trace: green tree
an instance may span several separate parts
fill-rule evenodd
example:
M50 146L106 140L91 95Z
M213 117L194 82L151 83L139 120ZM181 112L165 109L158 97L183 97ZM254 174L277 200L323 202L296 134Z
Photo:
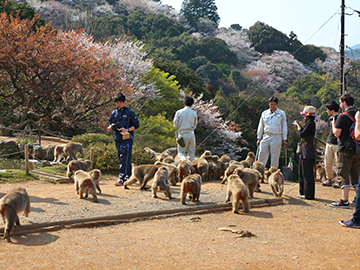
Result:
M230 78L232 82L233 82L235 86L240 92L245 91L248 84L252 82L251 81L250 79L247 79L243 76L242 76L240 71L238 70L232 70L230 74Z
M230 51L225 41L224 40L213 37L206 37L200 41L201 46L199 52L200 54L204 56L210 61L213 63L217 64L219 63L223 63L231 65L237 65L238 63L237 55L233 52Z
M219 78L223 78L223 74L222 70L215 65L216 64L209 63L208 64L201 66L196 70L196 74L197 74L208 84L215 86L216 82Z
M198 23L200 18L205 18L215 23L216 26L218 26L220 19L220 18L217 12L217 7L215 3L215 0L184 0L181 7L181 12L187 20L192 28L191 31L198 31Z
M93 28L91 32L92 34L97 40L104 41L111 39L113 40L121 35L124 35L128 33L127 21L127 17L123 15L111 15L113 14L103 17L97 18L94 24Z

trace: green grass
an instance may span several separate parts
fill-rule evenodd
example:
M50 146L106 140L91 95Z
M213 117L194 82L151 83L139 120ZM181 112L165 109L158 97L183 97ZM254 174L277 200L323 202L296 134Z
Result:
M26 181L39 180L39 175L33 173L29 173L29 175L27 175L26 176L25 171L17 169L9 169L4 172L0 172L0 183L18 183Z
M56 165L45 167L41 167L43 168L36 169L36 171L42 172L54 175L66 175L67 167L67 165L65 164L58 164L60 165Z

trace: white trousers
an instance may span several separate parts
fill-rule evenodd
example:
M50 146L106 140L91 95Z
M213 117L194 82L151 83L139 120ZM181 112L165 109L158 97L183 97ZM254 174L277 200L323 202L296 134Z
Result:
M262 140L260 141L259 148L259 155L258 160L264 164L265 167L266 165L270 154L271 156L271 165L269 166L274 166L278 167L279 163L279 159L281 150L282 142L282 136L281 134L277 135L270 135L264 134Z
M187 159L186 154L189 156L190 161L193 161L195 157L195 149L196 141L194 132L190 133L184 134L179 135L179 137L183 137L183 138L185 142L185 147L181 147L179 144L177 145L178 151L178 156L181 161L185 160Z
M326 176L327 179L332 179L334 178L333 169L333 165L336 165L336 160L337 156L336 153L338 149L338 145L334 145L326 143L325 153L324 158L324 162L325 166Z

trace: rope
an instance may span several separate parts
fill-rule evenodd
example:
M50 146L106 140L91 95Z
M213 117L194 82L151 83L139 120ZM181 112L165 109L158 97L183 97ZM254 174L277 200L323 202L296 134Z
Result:
M17 154L25 152L24 150L22 151L16 152L8 154L0 155L0 157L3 157Z

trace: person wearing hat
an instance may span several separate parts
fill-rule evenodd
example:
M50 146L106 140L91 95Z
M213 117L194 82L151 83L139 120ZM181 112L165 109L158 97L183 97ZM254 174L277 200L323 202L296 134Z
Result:
M316 156L315 139L316 123L315 125L316 108L313 106L305 106L301 113L304 117L304 122L303 126L296 120L294 123L298 130L298 134L301 138L300 143L299 168L298 166L299 184L299 197L303 199L307 199L312 200L315 198L315 176L314 174L315 170Z
M350 187L353 186L355 190L357 189L360 170L360 156L355 152L356 145L350 135L349 130L354 121L350 117L354 118L357 111L353 108L354 98L349 94L345 94L339 97L340 108L344 111L335 119L333 121L333 133L338 139L337 165L338 171L338 179L341 187L342 197L339 201L331 203L330 206L337 208L349 208L349 197ZM356 203L356 197L351 203Z
M196 127L198 122L197 117L197 113L191 108L194 102L193 98L189 96L186 96L183 102L185 106L183 109L178 110L175 114L173 122L175 127L177 128L177 139L183 138L183 147L178 143L178 156L181 161L187 159L186 154L189 156L190 161L193 161L195 157L195 149L196 141L194 131Z
M128 108L124 106L126 98L124 94L120 93L114 97L114 101L117 108L111 114L109 121L109 125L107 128L107 132L115 131L114 138L116 145L117 152L120 163L118 180L113 184L116 186L122 186L126 180L130 179L132 168L131 162L132 154L132 150L134 134L134 130L139 127L139 123L138 118L134 112Z
M266 166L270 154L271 157L271 165L269 166L274 166L278 167L282 143L283 142L285 147L287 147L287 125L286 116L285 112L278 108L278 98L274 96L269 98L269 109L262 112L259 122L258 126L257 133L258 160Z

